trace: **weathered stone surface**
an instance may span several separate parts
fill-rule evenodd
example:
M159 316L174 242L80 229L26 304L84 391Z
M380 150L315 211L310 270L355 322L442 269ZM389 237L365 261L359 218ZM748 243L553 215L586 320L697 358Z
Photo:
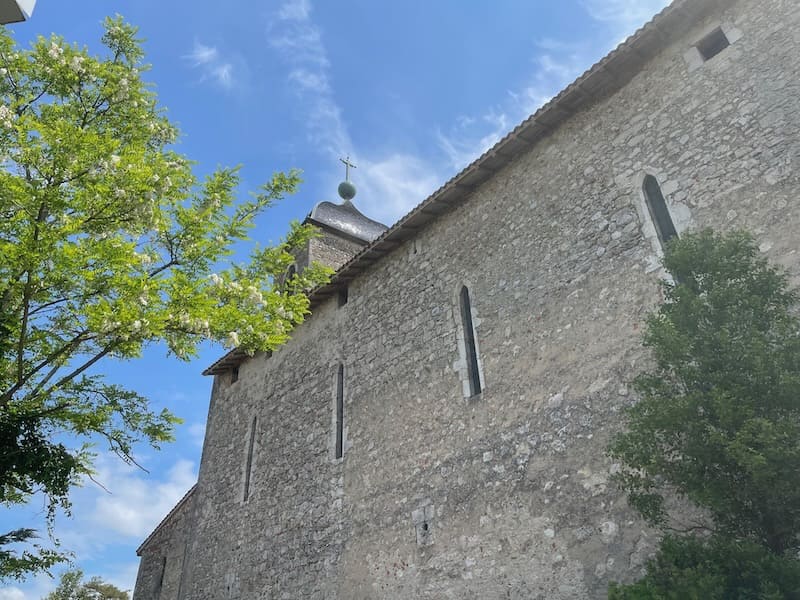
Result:
M620 410L635 399L627 384L647 358L639 342L644 315L659 301L658 242L640 190L646 172L658 178L678 232L701 227L747 228L756 235L770 259L786 267L796 285L800 280L798 256L800 145L800 11L794 0L740 0L681 36L617 93L581 112L477 188L469 199L419 231L416 238L383 257L350 284L348 304L327 301L273 357L257 356L241 365L238 383L217 375L190 526L163 528L157 535L177 548L187 536L185 569L179 575L182 598L390 599L603 598L609 581L637 577L658 540L632 513L608 477L619 468L603 452L610 437L620 426ZM479 396L465 401L458 294L462 284L469 287L485 388ZM713 60L690 67L684 55L701 36L724 22L741 36ZM340 362L345 370L345 458L334 459L336 376ZM165 547L152 542L144 547L137 600L153 598L150 571ZM248 430L254 416L259 417L249 497L243 499Z
M192 527L194 491L193 487L141 546L138 552L142 558L139 567L135 589L136 597L159 598L163 600L169 600L181 597L180 592L186 546L187 536Z

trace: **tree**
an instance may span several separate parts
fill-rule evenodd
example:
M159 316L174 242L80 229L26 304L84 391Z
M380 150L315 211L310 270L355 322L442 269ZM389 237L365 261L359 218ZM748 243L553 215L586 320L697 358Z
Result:
M87 582L83 582L83 572L79 570L67 570L61 574L59 584L55 590L47 595L43 600L129 600L129 593L118 588L112 584L104 582L100 577L93 577Z
M686 583L686 568L730 582L737 572L784 573L771 578L781 581L778 595L728 595L724 598L798 597L800 534L800 356L800 323L796 311L797 298L784 273L766 262L751 236L742 232L719 234L706 230L671 242L663 261L673 280L663 282L666 300L648 319L643 343L652 350L655 368L635 379L640 401L626 412L628 429L615 437L608 452L625 465L617 479L630 502L650 524L669 531L676 520L666 499L676 495L700 508L694 530L666 543L648 571L649 584L668 571ZM645 594L617 598L665 598L674 596ZM701 562L688 558L699 556L698 547L708 554ZM693 538L686 535L699 532L707 537Z
M276 247L254 248L249 261L229 264L233 244L246 239L255 217L280 198L295 190L300 180L297 172L277 173L247 201L236 203L237 169L219 169L201 183L193 176L191 163L171 148L178 137L142 76L146 69L136 30L116 17L105 22L105 56L98 57L57 37L39 39L27 50L19 49L5 31L0 31L0 259L0 501L7 505L26 502L36 491L45 495L50 526L57 508L69 510L69 489L92 470L91 444L99 440L125 460L133 462L133 448L139 441L157 445L170 440L177 419L167 411L153 413L146 399L91 372L99 360L136 358L147 345L165 343L169 353L183 360L193 357L200 342L210 339L248 352L269 351L283 343L308 312L310 304L303 292L324 281L330 272L313 266L278 286L293 259L293 254L314 232L294 223L286 239ZM0 577L45 569L65 556L57 552L6 549L0 556ZM0 539L0 543L30 539L31 529L21 528Z
M797 600L800 596L800 563L795 559L774 554L762 545L746 540L738 540L717 536L704 540L691 537L667 536L662 542L658 554L647 563L645 578L631 585L610 585L608 600Z

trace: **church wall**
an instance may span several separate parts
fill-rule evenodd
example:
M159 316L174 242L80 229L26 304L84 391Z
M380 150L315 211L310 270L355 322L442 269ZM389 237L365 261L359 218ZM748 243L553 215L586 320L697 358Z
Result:
M187 534L191 529L193 514L193 499L190 492L163 521L155 532L145 543L140 550L141 559L137 575L135 590L137 598L157 598L161 600L178 600L185 555Z
M480 188L470 201L419 234L420 256L396 252L350 289L352 299L364 296L353 323L372 320L371 328L352 345L351 424L353 450L346 460L345 497L351 507L351 537L347 544L340 598L556 598L603 597L608 581L636 577L656 541L607 481L615 466L602 453L612 432L619 428L620 410L632 400L627 383L647 360L639 342L645 314L659 299L653 242L643 234L640 189L645 171L657 175L679 228L747 228L756 235L771 259L786 266L799 284L797 195L800 122L798 115L798 8L792 2L741 2L723 17L699 25L620 92L590 111L578 115L553 135ZM465 402L453 370L459 331L456 291L464 282L471 288L487 390L478 400ZM723 54L691 72L684 55L690 44L722 22L743 35ZM432 546L418 546L414 529L414 513L432 505ZM379 365L368 363L376 354L385 358Z
M466 201L368 269L350 285L347 305L326 302L273 357L258 356L242 364L236 384L217 375L198 486L184 589L185 598L388 599L603 598L609 581L636 578L658 539L631 512L608 478L617 467L603 453L610 436L620 428L620 411L635 400L627 382L648 362L640 343L645 314L659 302L657 248L639 191L645 172L657 176L679 231L709 226L721 229L746 228L755 234L770 259L785 266L800 284L798 182L800 154L800 9L789 0L733 1L726 13L699 25L656 58L620 92L574 117L479 188ZM469 286L484 389L477 398L464 399L465 370L458 293L462 285ZM699 66L692 62L691 45L720 23L737 40L719 56ZM344 364L344 459L334 459L337 370ZM248 499L243 499L252 418L256 418Z
M328 231L322 230L320 237L312 239L309 243L309 262L316 262L337 269L343 265L351 258L363 248L365 244L354 241L334 234Z

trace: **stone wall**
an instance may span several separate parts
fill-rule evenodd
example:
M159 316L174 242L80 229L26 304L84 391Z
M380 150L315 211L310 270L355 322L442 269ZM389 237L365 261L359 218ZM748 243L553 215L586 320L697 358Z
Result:
M181 580L185 558L187 533L191 530L191 520L193 516L193 503L194 489L193 487L161 523L156 530L142 545L137 552L141 557L135 588L136 598L157 598L161 600L177 600L180 596Z
M643 203L640 183L648 172L658 178L679 231L704 227L750 229L772 260L785 266L800 284L798 253L800 129L800 9L794 0L742 0L683 35L622 90L572 119L477 189L469 199L371 267L350 284L348 304L324 303L282 350L244 362L234 384L221 374L215 383L198 486L183 594L185 598L385 599L603 598L609 581L636 578L657 541L607 479L617 467L603 453L610 436L620 427L620 411L633 400L627 383L648 360L639 343L644 316L659 300L658 242ZM463 285L469 286L485 388L479 397L465 399L458 293ZM736 42L712 60L697 65L691 45L720 24ZM334 459L337 365L344 364L345 455ZM245 466L253 417L257 419L249 498L244 498Z

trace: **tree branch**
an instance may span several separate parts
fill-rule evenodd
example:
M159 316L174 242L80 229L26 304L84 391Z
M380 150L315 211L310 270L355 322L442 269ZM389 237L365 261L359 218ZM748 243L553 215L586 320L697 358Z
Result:
M107 346L101 351L81 365L60 379L46 390L43 395L47 396L55 390L66 384L85 371L113 350L116 344L115 342Z

